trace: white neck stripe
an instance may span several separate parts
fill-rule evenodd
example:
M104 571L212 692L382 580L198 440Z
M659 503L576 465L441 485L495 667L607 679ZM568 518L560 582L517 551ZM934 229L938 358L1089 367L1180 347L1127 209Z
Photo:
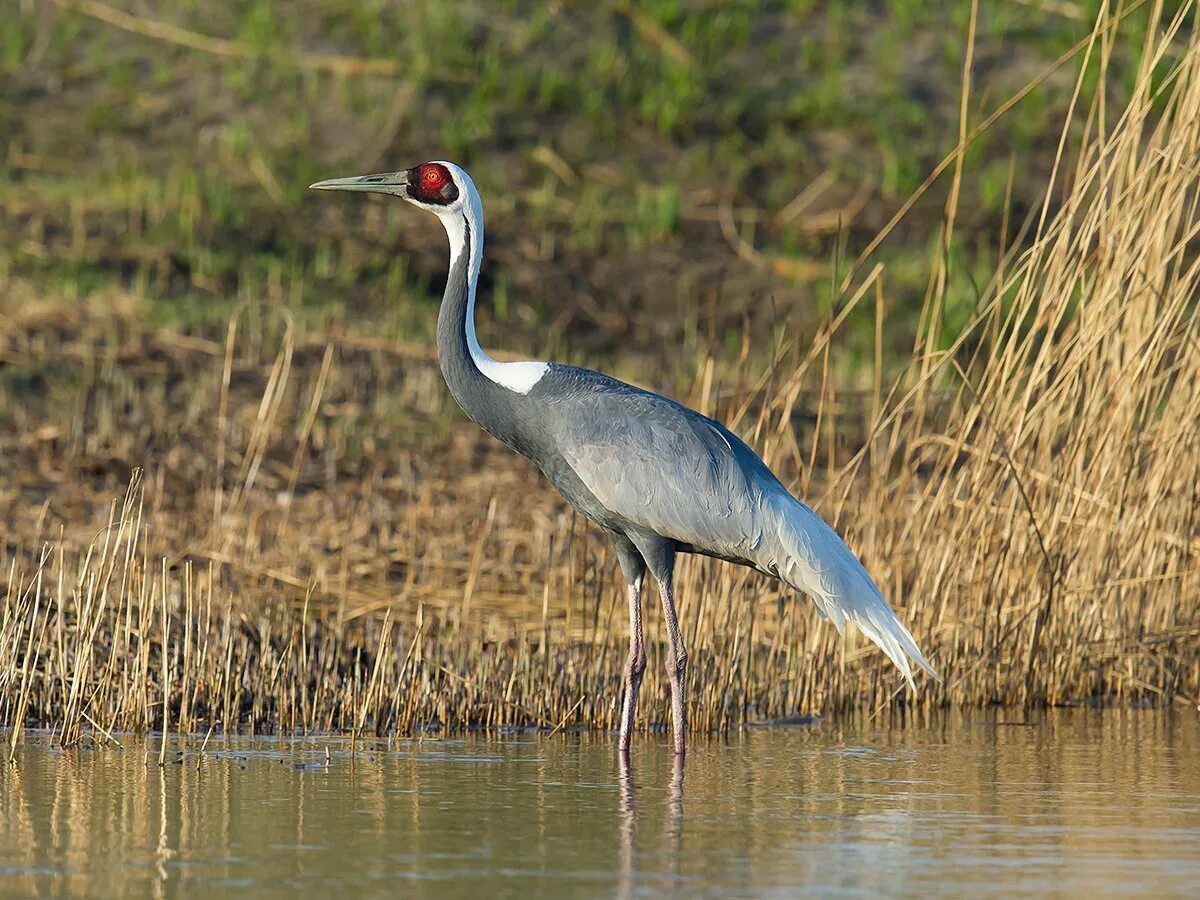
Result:
M548 363L538 361L502 362L495 360L484 351L478 341L474 321L476 291L481 265L484 239L482 205L477 190L468 175L459 167L450 163L443 163L452 173L455 181L462 189L461 201L454 207L437 212L447 232L450 245L450 268L453 268L469 238L470 256L468 263L468 299L465 320L465 335L470 355L479 371L488 379L509 390L522 394L527 394L549 369Z

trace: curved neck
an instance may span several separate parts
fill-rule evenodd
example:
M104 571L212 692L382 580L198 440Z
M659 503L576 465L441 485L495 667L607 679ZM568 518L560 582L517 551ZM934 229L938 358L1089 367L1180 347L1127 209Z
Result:
M482 349L477 338L474 319L476 292L482 259L484 237L482 205L478 194L465 172L457 171L463 182L463 200L458 206L438 213L447 233L450 245L450 271L439 321L439 353L460 351L459 335L464 342L468 358L461 361L476 375L508 391L520 394L527 394L548 370L546 363L532 361L501 364ZM453 344L442 341L443 324L446 331L446 340L453 338ZM452 325L456 325L457 335L450 334Z
M473 215L464 204L463 210L448 212L439 216L446 230L450 246L449 272L438 324L439 357L450 351L458 352L465 348L459 344L464 342L468 359L462 360L476 376L486 378L484 371L498 363L484 352L478 341L474 321L477 286L481 266L484 235L481 215Z
M454 397L470 418L499 439L528 456L537 429L526 421L530 406L523 399L549 370L548 364L541 362L498 362L484 352L477 339L474 318L476 293L482 259L484 236L482 202L468 175L459 168L447 163L458 182L462 199L454 206L435 210L446 230L450 246L450 267L438 321L437 336L439 365Z
M521 424L515 403L519 395L527 394L547 370L547 364L539 362L499 363L483 351L477 339L474 320L475 301L483 247L482 211L477 197L472 190L461 207L439 214L450 241L450 268L438 319L437 336L439 365L455 399L468 415L486 430L511 446L522 448Z
M473 320L482 236L475 234L467 217L457 211L439 215L445 227L450 241L450 267L438 318L437 333L438 359L443 375L457 402L474 420L483 424L481 416L486 416L488 405L500 398L499 387L483 375L479 363L483 352L477 341Z

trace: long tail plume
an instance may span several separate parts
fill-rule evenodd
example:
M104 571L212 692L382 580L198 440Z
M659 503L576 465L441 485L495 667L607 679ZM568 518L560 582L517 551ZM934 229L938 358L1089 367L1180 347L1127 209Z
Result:
M803 503L786 493L773 499L775 541L764 540L762 565L795 588L808 595L822 614L842 633L848 618L887 655L914 688L912 662L940 681L940 677L924 656L911 634L896 616L863 566L834 530Z

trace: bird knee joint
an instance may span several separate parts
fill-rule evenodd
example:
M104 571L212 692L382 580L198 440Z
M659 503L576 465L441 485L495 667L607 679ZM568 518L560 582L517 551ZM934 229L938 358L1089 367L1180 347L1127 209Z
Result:
M647 662L646 657L644 652L640 653L634 653L629 656L627 663L627 669L631 678L639 678L644 673Z
M686 674L688 659L686 651L679 651L669 663L671 669L677 676L682 677Z

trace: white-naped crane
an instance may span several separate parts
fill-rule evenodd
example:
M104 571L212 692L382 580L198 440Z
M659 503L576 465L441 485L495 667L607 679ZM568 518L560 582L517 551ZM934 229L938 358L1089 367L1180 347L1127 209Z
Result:
M640 598L647 568L658 583L667 628L669 673L675 753L684 755L686 724L685 680L687 659L675 608L673 572L676 553L698 553L751 567L803 591L840 632L849 618L894 662L912 687L913 663L937 677L907 629L893 613L864 567L831 527L791 493L739 437L720 423L668 399L589 369L537 361L500 362L487 355L477 340L474 315L484 240L482 202L471 177L456 164L435 160L404 171L319 181L313 189L373 192L395 195L438 216L451 244L449 273L437 323L438 360L447 385L467 415L493 436L536 463L564 498L610 536L627 584L631 635L619 740L619 751L628 752L640 684L646 663Z

